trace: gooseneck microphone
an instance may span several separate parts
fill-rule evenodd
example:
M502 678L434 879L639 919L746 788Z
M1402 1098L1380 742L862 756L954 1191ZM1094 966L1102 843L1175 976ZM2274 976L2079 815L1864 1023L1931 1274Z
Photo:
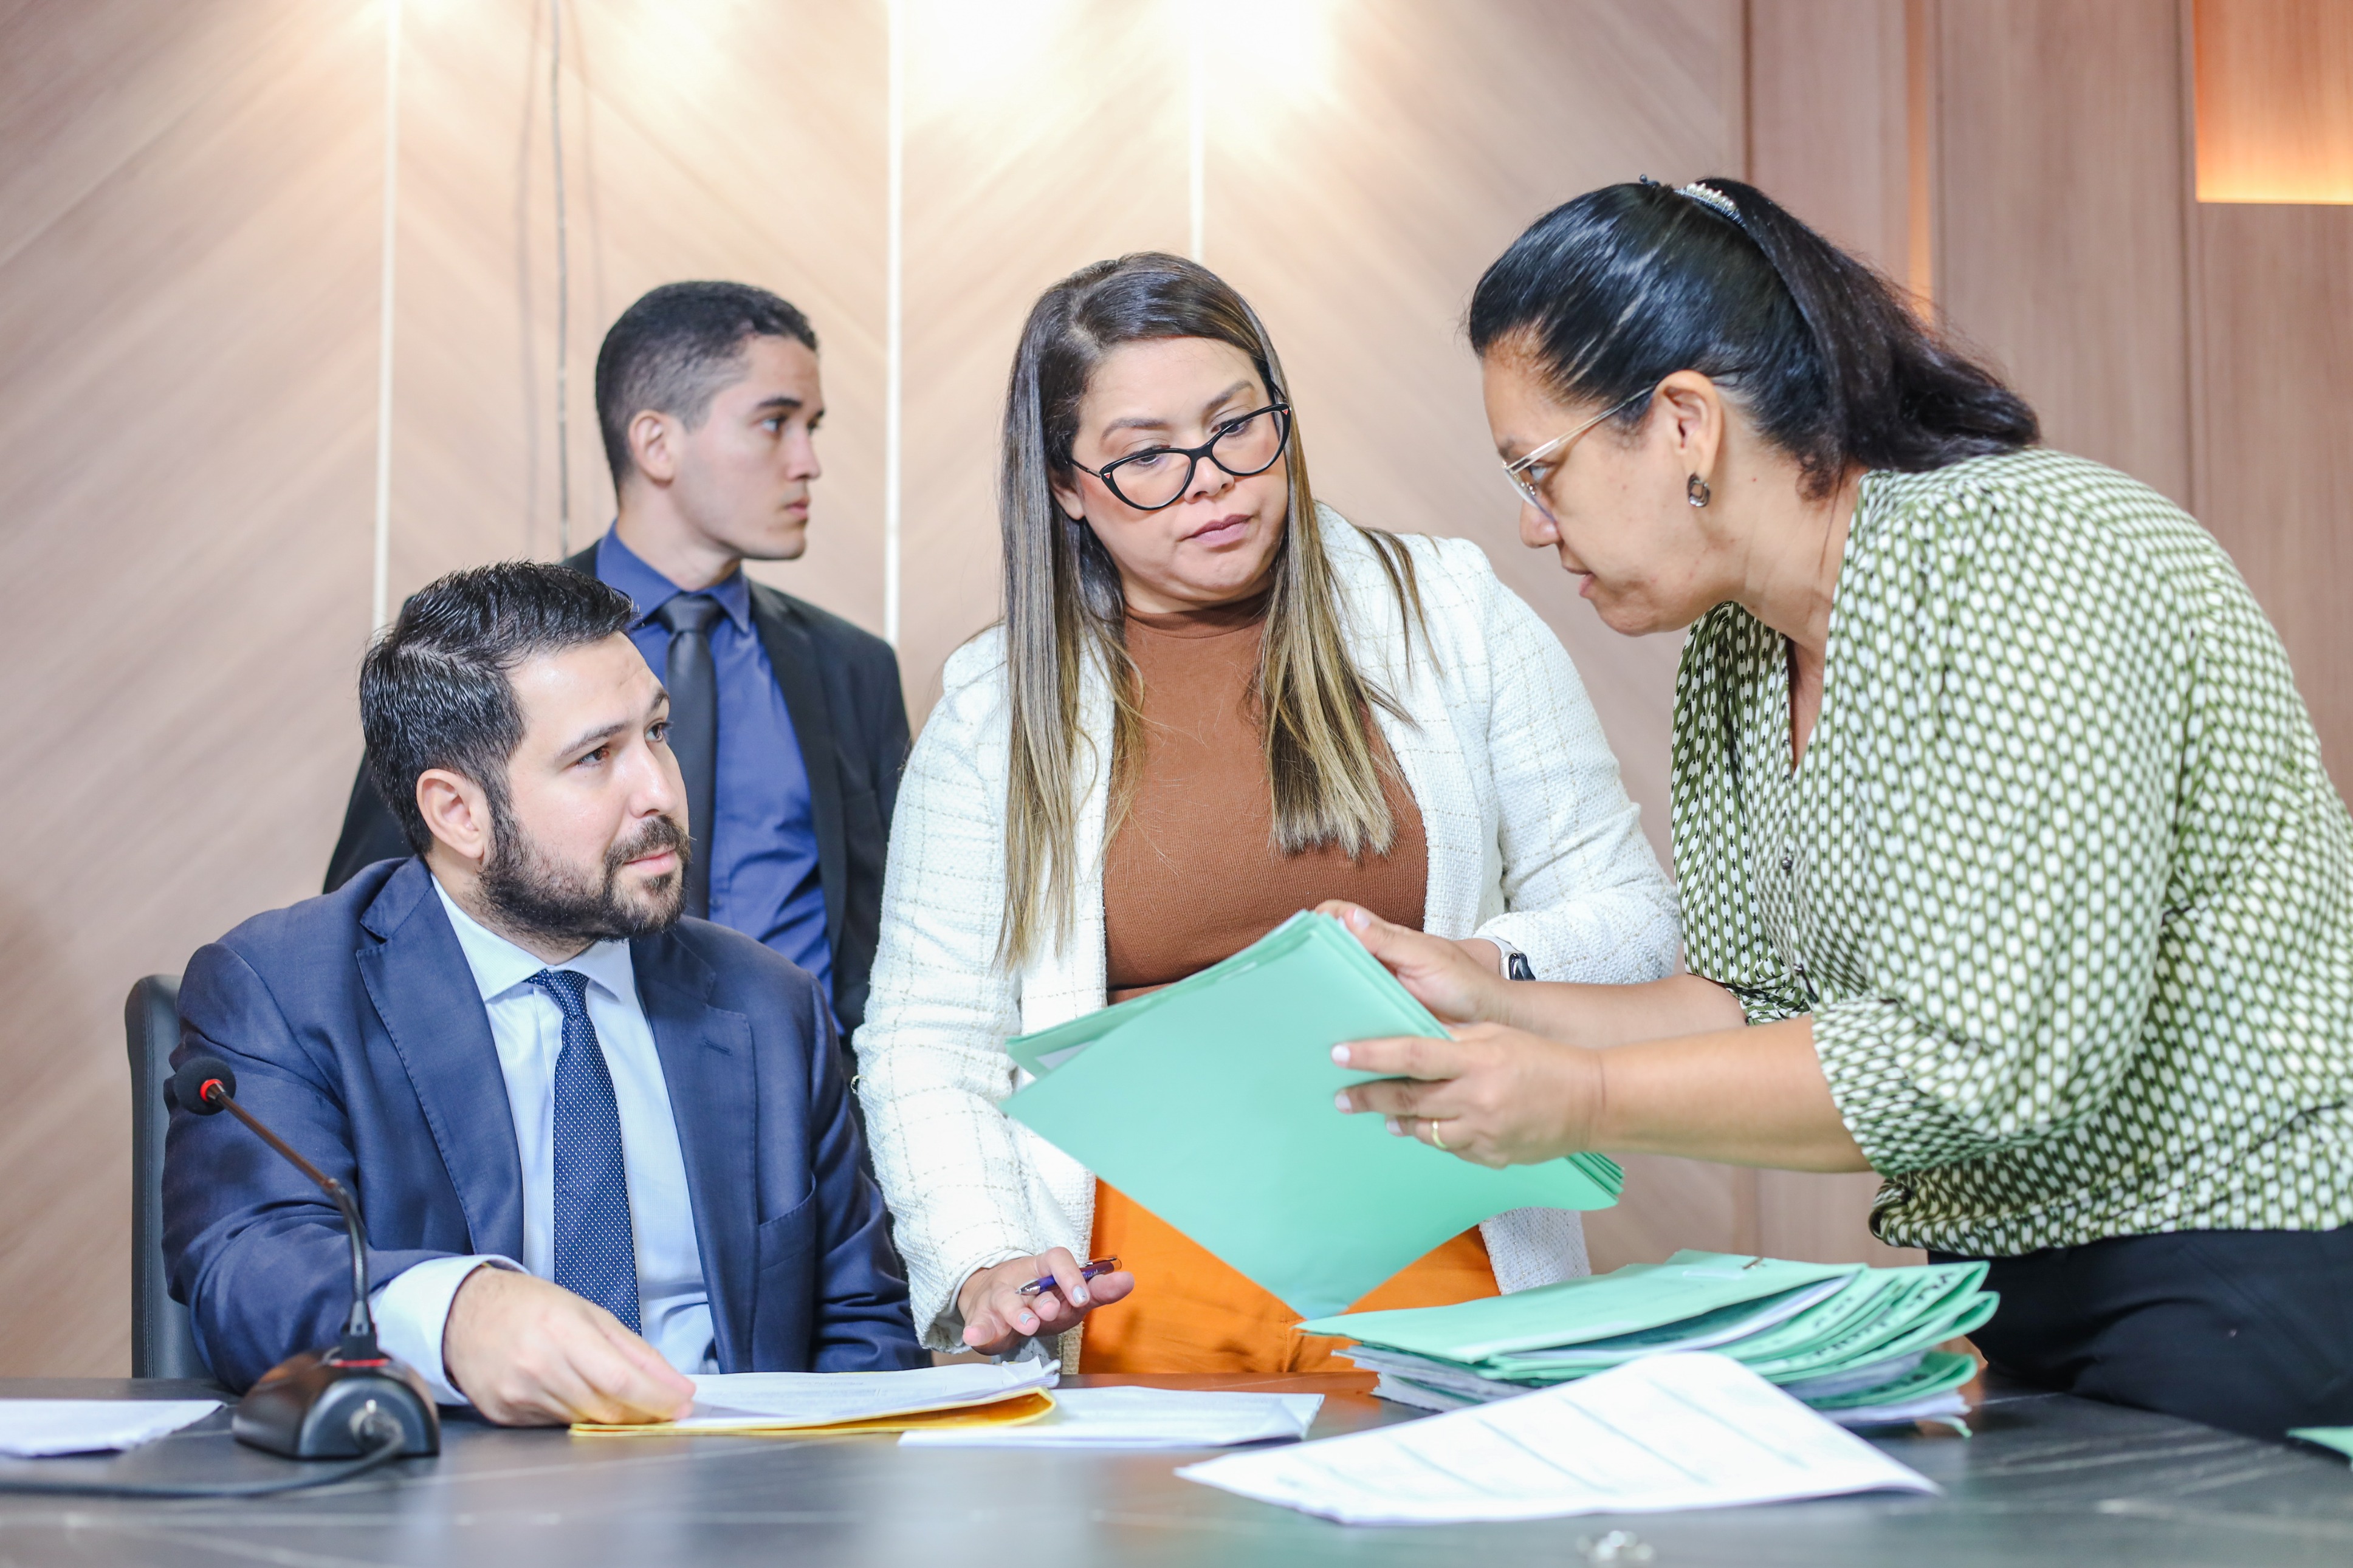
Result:
M333 1355L341 1363L369 1364L382 1359L369 1303L370 1285L366 1261L364 1222L349 1190L339 1181L324 1174L234 1099L236 1081L232 1068L217 1058L199 1057L184 1065L164 1085L165 1106L205 1117L227 1110L327 1194L339 1209L347 1229L353 1282L353 1302L343 1335Z
M166 1106L203 1117L227 1110L328 1194L343 1217L350 1250L352 1302L339 1343L327 1351L299 1353L265 1374L242 1399L232 1419L235 1436L255 1447L297 1458L390 1458L438 1454L439 1428L435 1403L418 1373L382 1352L372 1315L364 1226L353 1195L342 1182L325 1174L237 1101L235 1072L218 1057L191 1058L164 1087Z

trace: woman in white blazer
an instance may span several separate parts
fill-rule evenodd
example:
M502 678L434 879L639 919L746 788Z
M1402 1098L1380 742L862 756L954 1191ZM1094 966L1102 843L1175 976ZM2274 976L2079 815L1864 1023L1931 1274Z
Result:
M1214 274L1174 257L1144 254L1085 268L1041 297L1026 328L1008 393L1001 501L1008 616L948 660L944 694L915 746L897 801L871 999L856 1041L869 1135L926 1342L1007 1354L1058 1335L1066 1366L1083 1315L1128 1299L1095 1321L1087 1342L1128 1345L1116 1371L1267 1370L1266 1329L1212 1258L1082 1281L1076 1262L1112 1224L1130 1252L1188 1247L998 1109L1021 1077L1003 1046L1227 955L1297 908L1335 897L1411 905L1400 918L1456 942L1490 970L1554 980L1637 983L1672 973L1681 951L1677 909L1575 670L1559 643L1468 542L1372 534L1314 503L1278 359L1250 308ZM1489 1221L1465 1244L1484 1290L1522 1289L1587 1272L1577 1215L1521 1209ZM1027 1298L1016 1287L1050 1273L1059 1287Z

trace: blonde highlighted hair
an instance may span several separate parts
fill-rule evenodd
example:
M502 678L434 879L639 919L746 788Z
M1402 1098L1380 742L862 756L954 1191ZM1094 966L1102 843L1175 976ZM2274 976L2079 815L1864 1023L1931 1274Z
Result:
M1045 292L1030 311L1013 365L1005 415L999 496L1010 738L1005 847L1006 900L997 958L1011 970L1068 937L1074 914L1081 793L1076 789L1082 686L1090 661L1106 677L1114 707L1108 836L1124 815L1144 744L1137 673L1124 646L1124 599L1116 566L1086 521L1064 514L1051 493L1056 478L1069 481L1081 403L1096 365L1116 346L1140 341L1196 337L1228 343L1251 360L1270 396L1288 402L1279 359L1260 320L1233 288L1198 264L1163 253L1139 253L1082 268ZM1338 597L1294 414L1286 459L1288 518L1271 562L1272 591L1253 692L1272 798L1274 847L1284 855L1332 845L1354 857L1388 852L1397 833L1383 785L1394 768L1374 731L1375 708L1403 718L1398 702L1356 669L1343 637ZM1393 537L1365 530L1409 629L1422 619L1411 557Z

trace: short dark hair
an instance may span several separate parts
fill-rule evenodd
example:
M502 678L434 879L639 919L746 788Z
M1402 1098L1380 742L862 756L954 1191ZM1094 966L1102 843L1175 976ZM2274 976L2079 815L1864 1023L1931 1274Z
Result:
M416 781L428 769L446 768L475 782L490 797L495 821L508 816L507 765L525 729L511 673L527 658L599 642L629 627L637 615L628 596L593 578L550 563L508 562L451 573L409 596L396 621L375 640L363 663L358 685L363 725L372 778L416 852L424 854L432 839L416 800Z
M1932 470L1973 457L2013 451L2039 440L2037 416L2022 398L1917 316L1892 284L1746 183L1713 177L1680 191L1652 183L1613 184L1581 195L1538 218L1486 271L1474 290L1466 324L1475 352L1525 351L1564 400L1618 411L1615 423L1630 428L1650 412L1646 394L1675 370L1698 371L1736 394L1764 437L1799 463L1809 494L1831 489L1848 464L1911 472Z
M702 421L717 391L743 371L745 340L758 335L791 338L816 353L818 340L804 312L776 294L754 286L725 281L690 281L661 285L644 295L622 312L604 339L596 367L596 400L606 453L617 489L633 467L627 427L637 414L649 409L678 417L692 428Z

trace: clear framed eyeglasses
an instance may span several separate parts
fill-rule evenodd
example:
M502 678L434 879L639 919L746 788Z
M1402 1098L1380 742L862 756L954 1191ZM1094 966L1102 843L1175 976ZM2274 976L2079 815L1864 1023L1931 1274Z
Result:
M1519 458L1502 464L1505 476L1523 500L1556 522L1541 492L1542 486L1548 475L1536 472L1540 468L1557 468L1569 448L1588 431L1651 395L1647 389L1599 413L1570 431L1546 442Z

